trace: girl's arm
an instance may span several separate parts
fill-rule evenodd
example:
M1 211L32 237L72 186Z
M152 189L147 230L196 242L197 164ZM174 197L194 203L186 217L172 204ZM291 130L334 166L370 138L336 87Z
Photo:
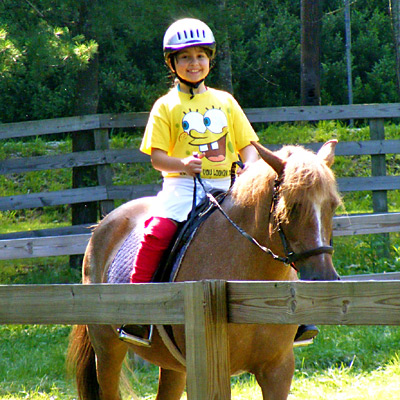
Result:
M249 145L238 151L242 160L245 165L243 169L240 169L237 171L238 175L239 175L245 171L250 164L258 160L259 156L257 151L253 145Z
M201 169L202 163L201 158L203 158L203 155L195 156L190 156L183 159L178 158L169 156L166 151L156 148L152 148L151 153L151 161L154 168L160 171L165 172L175 172L179 173L183 172L190 176L194 176L198 173L201 173Z

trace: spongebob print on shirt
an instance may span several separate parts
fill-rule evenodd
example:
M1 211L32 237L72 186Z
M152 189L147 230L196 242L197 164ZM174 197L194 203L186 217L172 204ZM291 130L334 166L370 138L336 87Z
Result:
M225 160L226 154L227 119L223 111L218 109L211 109L206 111L204 115L196 111L194 112L190 112L183 117L182 124L183 129L192 139L189 143L190 145L198 147L198 151L204 154L207 159L212 162L222 162Z
M218 179L229 178L232 162L237 161L238 157L237 152L258 138L240 107L230 94L209 88L204 94L197 95L192 99L188 95L172 90L155 104L150 115L140 150L150 155L152 147L166 151L168 155L182 159L197 153L203 153L201 178ZM183 173L163 172L163 177L170 177L183 176Z
M201 153L204 155L202 172L203 177L218 178L228 177L229 172L226 168L227 146L228 122L226 115L221 109L212 108L207 110L204 114L198 111L190 111L183 116L182 123L182 129L187 135L188 144L193 147L193 153ZM224 169L214 168L218 166L225 167ZM231 152L233 149L232 143L230 144Z

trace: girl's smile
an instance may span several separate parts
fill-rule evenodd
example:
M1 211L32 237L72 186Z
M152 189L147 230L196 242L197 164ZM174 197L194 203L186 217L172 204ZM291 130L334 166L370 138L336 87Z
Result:
M200 47L190 47L180 51L175 58L175 71L177 75L185 80L194 84L206 78L209 72L210 68L210 61L208 56L205 50Z

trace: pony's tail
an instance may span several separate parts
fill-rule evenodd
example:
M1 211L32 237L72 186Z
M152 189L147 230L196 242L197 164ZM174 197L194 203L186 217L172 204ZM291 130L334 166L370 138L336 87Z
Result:
M68 370L75 375L78 394L78 398L82 400L100 400L100 392L96 374L95 355L94 350L92 346L87 332L86 325L78 325L73 327L70 337L67 359Z

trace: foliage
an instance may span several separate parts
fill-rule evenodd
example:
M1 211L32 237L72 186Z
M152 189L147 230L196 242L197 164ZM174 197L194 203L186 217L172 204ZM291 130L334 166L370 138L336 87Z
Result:
M286 106L300 104L300 4L290 1L230 0L222 10L219 2L201 2L193 0L185 2L160 0L156 4L143 0L108 1L92 0L87 23L90 33L85 36L79 29L82 24L79 12L82 3L75 0L56 1L42 0L19 2L3 0L0 5L0 121L8 122L66 116L73 114L77 75L97 53L100 61L99 80L100 97L98 109L100 113L148 110L156 98L166 91L169 85L168 73L163 61L161 46L163 32L173 20L187 16L205 19L212 28L219 43L225 38L224 25L228 29L232 60L233 82L236 97L244 107ZM352 31L352 50L354 103L389 102L398 101L395 71L395 55L387 0L358 0L351 3ZM322 1L323 17L322 21L321 82L323 104L343 104L347 102L347 95L343 0ZM218 71L214 70L210 76L209 85L219 87Z
M0 3L0 27L7 42L11 43L14 50L18 57L14 56L13 63L8 62L8 68L0 67L4 71L0 80L0 91L1 95L0 110L0 121L14 121L46 118L69 115L74 95L74 82L76 71L80 68L84 68L88 61L97 50L97 43L74 34L71 28L74 23L72 8L63 7L61 12L48 1L41 1L35 6L29 2L17 2L6 0ZM57 12L58 18L53 17Z

